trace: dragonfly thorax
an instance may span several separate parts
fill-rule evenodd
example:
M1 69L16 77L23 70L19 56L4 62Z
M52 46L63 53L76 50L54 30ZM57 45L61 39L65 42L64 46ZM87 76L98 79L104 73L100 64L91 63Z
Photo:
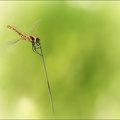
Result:
M36 37L32 36L29 36L29 40L32 41L36 41Z
M40 39L37 37L33 36L29 36L29 41L34 44L37 44L39 47Z

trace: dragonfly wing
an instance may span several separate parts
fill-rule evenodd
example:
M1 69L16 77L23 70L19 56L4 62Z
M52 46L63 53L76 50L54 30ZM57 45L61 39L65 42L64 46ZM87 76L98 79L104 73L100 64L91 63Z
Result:
M33 33L39 25L41 21L41 19L40 19L36 21L32 26L28 32L28 35L32 35Z
M7 43L9 45L15 44L16 43L21 40L24 40L21 38L17 40L12 40Z

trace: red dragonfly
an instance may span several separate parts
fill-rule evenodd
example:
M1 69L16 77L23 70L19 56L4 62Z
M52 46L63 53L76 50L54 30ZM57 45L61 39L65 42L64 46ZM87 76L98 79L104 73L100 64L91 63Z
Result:
M24 40L25 40L32 43L32 49L33 51L43 57L42 58L42 59L44 67L46 78L46 82L48 87L48 91L50 99L50 102L53 114L54 114L54 107L52 97L50 86L48 78L47 71L45 63L44 56L42 51L42 47L40 41L40 39L39 38L32 35L27 35L23 34L20 32L15 28L10 25L7 25L7 29L8 28L16 32L16 34L17 32L19 36L20 34L20 39L19 39L15 41L9 42L9 44L13 44L19 41ZM36 29L40 22L40 20L38 20L38 22L37 20L31 30L31 33ZM36 49L40 48L40 54Z
M40 39L39 38L32 35L26 35L22 33L15 28L10 25L7 25L7 29L8 28L16 32L17 34L18 32L18 36L19 34L21 38L19 39L14 41L10 41L9 44L14 44L19 41L24 40L25 40L32 43L32 50L36 53L42 56L43 55L36 50L36 49L40 48L41 44L40 46ZM40 20L39 20L35 22L34 27L31 27L34 29L31 29L31 33L36 29L40 22Z

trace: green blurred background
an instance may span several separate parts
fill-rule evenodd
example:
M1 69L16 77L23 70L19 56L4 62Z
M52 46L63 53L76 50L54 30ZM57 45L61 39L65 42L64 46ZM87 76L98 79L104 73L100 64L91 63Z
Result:
M14 26L27 34L32 25L36 20L41 19L41 23L34 33L40 37L49 77L55 110L56 118L120 118L120 46L120 2L103 2L81 1L77 2L69 1L60 2L44 1L46 2L38 1L19 2L11 1L1 1L0 4L0 118L53 118L53 116L50 104L42 61L41 57L32 51L30 42L21 41L13 45L7 45L7 42L13 39L19 39L19 36L14 32L6 28L6 24Z

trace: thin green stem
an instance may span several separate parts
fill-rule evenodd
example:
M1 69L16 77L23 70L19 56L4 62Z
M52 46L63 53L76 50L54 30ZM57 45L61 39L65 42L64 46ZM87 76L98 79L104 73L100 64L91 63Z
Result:
M40 50L42 58L43 66L44 66L44 70L46 78L47 88L48 86L48 92L50 100L51 107L54 117L55 117L54 107L53 103L51 90L50 85L48 78L48 76L45 62L43 53L41 43L40 44Z

